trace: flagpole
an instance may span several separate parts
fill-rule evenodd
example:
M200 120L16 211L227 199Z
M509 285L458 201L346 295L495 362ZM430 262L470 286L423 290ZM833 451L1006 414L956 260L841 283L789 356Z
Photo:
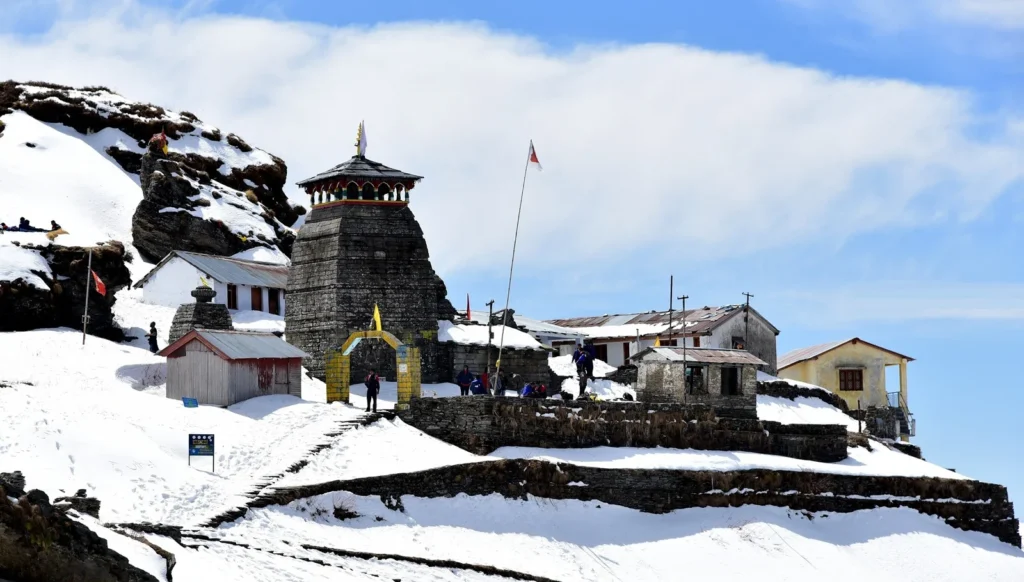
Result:
M90 290L92 282L92 272L91 267L92 253L92 249L89 250L86 280L85 308L82 319L83 323L83 329L82 344L85 345L88 319L89 319L88 312Z
M532 140L531 140L523 175L520 200L518 209L512 254L506 298L506 302L502 320L502 329L499 346L499 352L496 367L496 374L500 378L501 360L503 350L504 334L507 321L514 263L516 249L523 201L525 189L525 185L531 159L532 145Z

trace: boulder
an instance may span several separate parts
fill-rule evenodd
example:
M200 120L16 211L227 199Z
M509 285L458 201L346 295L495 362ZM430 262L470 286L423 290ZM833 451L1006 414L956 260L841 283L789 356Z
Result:
M224 256L229 256L251 248L276 246L289 255L296 235L269 214L240 193L218 186L212 182L209 174L170 157L164 152L162 140L155 137L149 143L140 163L140 180L143 198L133 215L132 228L134 243L143 259L152 263L160 262L172 249ZM256 220L262 220L273 229L274 238L248 231L237 232L223 222L205 219L194 210L218 200L225 196L236 196L232 205L253 215Z
M38 582L55 580L108 582L155 582L156 578L130 564L127 558L111 550L106 541L83 524L72 519L62 511L55 511L44 491L33 490L26 493L0 479L0 573L9 578L27 582Z
M43 122L60 123L86 135L110 128L120 130L135 141L141 149L150 136L163 131L174 140L186 135L223 143L243 153L254 149L238 136L229 133L225 138L218 129L212 128L188 112L173 112L158 106L127 100L105 87L89 87L77 88L42 82L19 83L14 81L0 82L0 116L18 109ZM172 159L211 176L226 186L241 191L252 188L256 197L283 225L292 226L299 216L284 192L288 169L282 159L270 155L271 163L249 165L243 168L228 167L220 157L191 154L172 153ZM142 154L124 147L112 146L105 150L126 172L140 174Z
M37 252L48 262L52 275L36 272L49 288L43 290L30 285L21 279L0 282L0 331L25 331L35 329L61 327L80 328L85 307L86 285L90 285L88 313L90 319L88 333L116 341L124 340L123 330L114 323L112 308L116 291L131 284L130 274L125 264L126 254L123 244L117 241L110 241L94 247L68 247L51 244L45 246L23 245L22 248ZM88 272L89 251L92 250L92 269L106 286L106 296L97 293Z

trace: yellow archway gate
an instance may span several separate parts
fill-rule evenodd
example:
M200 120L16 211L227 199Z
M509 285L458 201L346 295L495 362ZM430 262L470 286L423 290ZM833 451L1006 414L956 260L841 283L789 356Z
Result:
M396 409L406 408L411 398L421 396L421 362L419 349L402 343L396 336L387 331L367 330L352 333L340 348L328 351L325 356L326 374L326 390L327 402L349 402L350 392L351 361L350 354L363 339L381 339L396 350L396 368L398 377Z

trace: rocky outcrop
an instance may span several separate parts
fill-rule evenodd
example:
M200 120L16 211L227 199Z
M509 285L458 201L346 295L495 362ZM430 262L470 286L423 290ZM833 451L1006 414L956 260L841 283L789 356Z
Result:
M112 312L115 292L131 284L130 274L125 264L127 258L124 246L119 241L111 241L95 247L67 247L50 244L46 246L22 245L22 248L38 253L48 263L51 273L33 272L46 283L47 289L40 289L19 278L12 281L0 281L0 331L22 331L44 328L65 327L80 328L85 307L86 285L94 285L88 269L89 251L92 250L92 269L106 286L106 295L99 295L92 286L89 296L89 333L115 341L124 340L123 330L115 324Z
M175 112L153 105L130 101L104 87L75 88L43 82L20 83L9 81L0 83L0 116L19 109L43 122L60 123L88 136L108 128L119 130L135 141L135 148L125 145L110 146L105 150L126 172L140 174L145 145L150 136L164 131L172 141L170 159L199 172L207 174L223 185L238 191L252 190L259 203L284 225L293 225L299 215L288 200L284 190L288 169L282 160L269 154L244 167L235 167L219 157L174 151L173 139L206 140L213 146L231 148L236 154L246 154L255 150L241 138L231 133L224 135L219 129L203 122L189 111Z
M132 218L132 233L135 245L144 260L155 263L162 259L172 250L178 250L226 256L259 246L276 246L289 255L296 235L273 217L273 213L261 208L253 195L227 188L212 179L210 174L173 158L163 151L164 141L155 137L148 144L140 163L140 177L143 199ZM206 218L201 209L215 204L228 207L224 209L239 218L233 223Z
M0 578L28 582L48 582L57 580L71 582L155 582L156 578L130 564L127 558L111 550L106 541L84 525L68 517L64 512L50 504L48 496L40 490L25 491L8 479L0 479Z

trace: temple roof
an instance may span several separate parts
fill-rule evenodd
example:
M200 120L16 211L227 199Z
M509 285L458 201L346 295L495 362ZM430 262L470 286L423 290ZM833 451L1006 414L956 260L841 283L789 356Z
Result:
M349 179L359 182L374 180L380 180L386 182L405 183L419 181L422 177L397 170L375 161L357 155L331 169L296 183L299 187L311 186L321 182L345 179Z

